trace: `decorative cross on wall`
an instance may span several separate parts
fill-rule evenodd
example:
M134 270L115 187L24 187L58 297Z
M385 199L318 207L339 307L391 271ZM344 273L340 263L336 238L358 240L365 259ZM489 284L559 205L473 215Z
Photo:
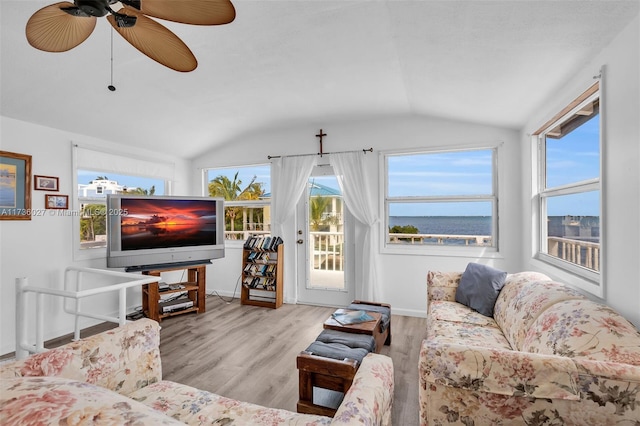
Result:
M319 138L320 150L321 151L319 153L321 157L323 154L323 136L327 136L327 135L325 132L324 134L321 128L319 134L315 135L315 136Z

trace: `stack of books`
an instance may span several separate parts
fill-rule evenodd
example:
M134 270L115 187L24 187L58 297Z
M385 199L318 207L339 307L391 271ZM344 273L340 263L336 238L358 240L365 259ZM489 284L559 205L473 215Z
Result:
M248 276L243 280L243 285L247 288L253 289L257 289L271 291L275 291L275 278L272 277Z
M276 263L268 264L247 263L244 269L244 273L247 275L260 276L265 276L270 277L274 276L276 268Z
M252 236L247 239L244 244L244 248L253 250L262 251L273 251L277 249L278 245L282 244L283 240L278 236L260 235Z
M248 258L248 262L249 261L257 263L266 263L271 259L270 252L264 251L253 251L249 254Z

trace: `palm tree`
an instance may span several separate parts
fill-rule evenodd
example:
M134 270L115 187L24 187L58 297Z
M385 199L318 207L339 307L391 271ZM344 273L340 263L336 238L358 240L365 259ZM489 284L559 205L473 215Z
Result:
M95 234L102 234L106 233L106 206L103 204L87 204L82 208L81 229L82 239L85 241L95 241Z
M331 202L331 198L323 196L315 196L310 198L310 209L309 213L310 217L310 224L313 231L319 231L321 225L325 225L326 221L323 217L324 212Z
M217 197L221 197L227 200L233 200L237 195L240 191L240 187L241 181L237 180L238 173L236 173L232 182L227 176L220 175L215 178L211 180L208 186L210 196Z
M155 193L155 185L152 185L150 189L138 188L137 187L132 189L125 189L125 192L130 194L143 195L154 195Z
M226 176L220 175L210 181L208 188L210 197L221 197L228 201L237 200L258 200L264 193L262 187L262 183L256 182L257 176L254 175L251 181L246 187L242 188L242 180L238 179L239 172L236 172L232 181ZM242 211L242 207L225 207L225 215L229 220L229 231L235 231L235 221L238 214Z

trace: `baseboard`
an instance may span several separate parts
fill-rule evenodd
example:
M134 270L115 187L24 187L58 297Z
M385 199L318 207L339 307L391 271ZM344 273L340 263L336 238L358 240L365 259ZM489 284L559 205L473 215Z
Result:
M423 310L419 310L407 309L397 308L392 305L391 310L392 308L392 314L395 315L414 317L426 318L427 317L426 308L423 312Z
M231 298L236 299L240 299L240 291L233 292L229 291L213 290L207 290L206 293L207 297L214 297L218 296L231 299Z

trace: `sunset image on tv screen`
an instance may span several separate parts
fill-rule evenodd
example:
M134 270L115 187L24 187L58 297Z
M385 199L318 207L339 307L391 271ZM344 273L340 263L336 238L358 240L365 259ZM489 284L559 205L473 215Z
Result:
M159 199L122 199L121 206L121 236L122 250L133 250L208 245L216 244L216 204L214 200L174 200L157 198Z

